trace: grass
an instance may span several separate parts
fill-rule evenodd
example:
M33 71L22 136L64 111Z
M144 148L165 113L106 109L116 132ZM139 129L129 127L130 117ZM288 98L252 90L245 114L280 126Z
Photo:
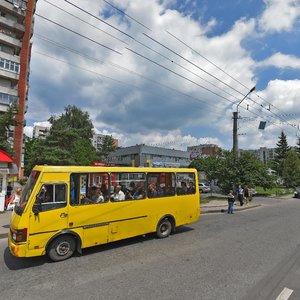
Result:
M203 204L208 203L213 200L226 200L228 199L224 196L209 196L205 197L201 197L200 199L200 202Z
M256 192L257 192L256 196L266 196L264 197L272 196L276 195L276 196L292 194L294 191L294 190L290 188L280 187L276 187L269 189L265 189L261 187L256 187Z

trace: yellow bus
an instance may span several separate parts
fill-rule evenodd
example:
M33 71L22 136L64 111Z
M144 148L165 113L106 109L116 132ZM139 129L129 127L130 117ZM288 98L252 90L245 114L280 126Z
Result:
M158 238L168 237L179 226L192 223L198 220L200 215L200 199L197 174L196 169L154 168L113 167L75 166L36 166L32 171L27 183L23 190L19 205L15 207L11 220L8 240L10 252L17 257L28 257L46 255L53 261L59 261L69 258L76 251L81 253L82 249L140 235L155 232Z

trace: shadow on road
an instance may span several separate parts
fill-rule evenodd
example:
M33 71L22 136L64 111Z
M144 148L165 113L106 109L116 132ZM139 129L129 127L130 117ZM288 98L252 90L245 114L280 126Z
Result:
M14 257L10 252L7 246L4 252L4 262L8 269L13 270L18 270L22 269L33 268L44 264L51 263L50 259L46 256L33 257L23 258ZM142 236L139 236L122 240L120 241L113 242L106 244L88 248L82 250L82 255L84 256L95 253L98 253L115 249L122 247L130 246L135 244L142 243L152 240L156 239L155 233L153 233ZM173 235L176 235L194 230L193 228L185 226L180 226ZM74 256L78 257L81 254L75 253Z

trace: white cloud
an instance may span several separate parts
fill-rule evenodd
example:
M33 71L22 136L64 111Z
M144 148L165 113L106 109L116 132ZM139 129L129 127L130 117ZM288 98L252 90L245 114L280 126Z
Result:
M288 55L280 53L276 53L262 61L257 64L258 67L273 66L279 68L285 68L300 69L300 58L293 55Z
M259 19L259 24L262 30L266 32L275 32L290 31L297 20L300 16L300 0L264 0L265 4L266 4L266 8L262 15L260 21Z

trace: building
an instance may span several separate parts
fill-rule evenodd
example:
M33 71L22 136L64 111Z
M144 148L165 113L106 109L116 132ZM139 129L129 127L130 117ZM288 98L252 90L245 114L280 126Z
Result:
M128 147L120 148L113 152L108 155L107 162L113 164L120 166L142 166L165 167L188 167L190 163L190 155L188 151L184 151L151 146L148 146L144 144L137 145Z
M25 123L24 115L27 109L27 105L29 70L31 48L31 44L30 40L32 36L34 23L33 16L35 9L37 0L1 0L0 3L0 113L5 112L11 103L17 103L19 112L17 118L18 121L22 122L22 125L16 126L13 131L14 160L19 170L19 175L22 175L23 161L23 127Z
M259 149L253 150L240 150L240 152L246 152L254 154L258 160L259 160L265 164L269 161L272 160L274 160L275 156L275 148L271 148L261 147Z
M33 138L36 138L45 139L48 134L49 134L50 130L50 128L49 127L41 126L34 126L33 129Z
M202 144L195 146L191 146L187 147L187 151L189 152L191 160L192 159L194 159L198 157L203 157L214 156L220 153L222 150L220 147L214 144Z
M93 134L92 140L92 144L96 149L97 150L101 150L102 144L103 146L103 141L106 135L100 134ZM113 139L114 143L114 145L117 149L118 145L118 141L117 139Z

